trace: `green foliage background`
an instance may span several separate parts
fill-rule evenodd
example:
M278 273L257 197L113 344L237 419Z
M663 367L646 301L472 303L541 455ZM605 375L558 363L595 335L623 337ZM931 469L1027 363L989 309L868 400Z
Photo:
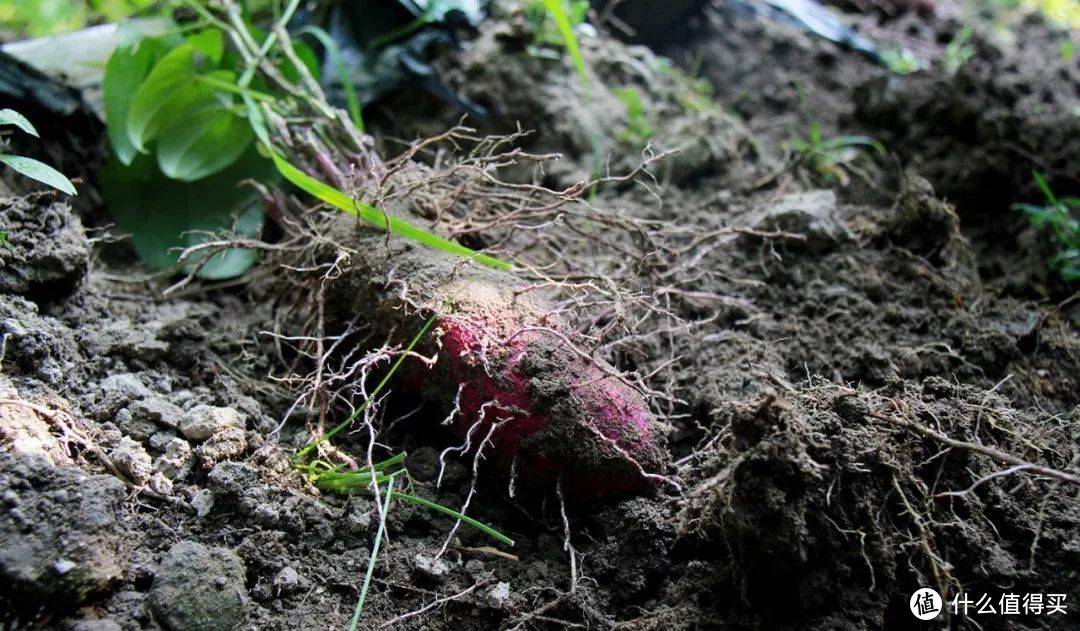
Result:
M151 6L155 0L0 0L0 22L7 38L36 37L77 30L96 23L117 21Z

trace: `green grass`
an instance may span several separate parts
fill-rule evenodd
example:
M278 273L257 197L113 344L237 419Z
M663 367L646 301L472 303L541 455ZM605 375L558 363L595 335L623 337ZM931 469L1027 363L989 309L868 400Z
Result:
M910 74L926 68L929 65L909 50L904 48L886 48L881 51L882 61L889 70L895 74L902 75Z
M297 187L324 202L357 217L366 222L435 249L454 255L465 257L498 269L508 270L512 267L507 263L491 256L476 252L466 247L438 236L403 220L389 215L346 194L341 191L306 174L290 163L273 149L269 149L271 159L280 174Z
M846 171L861 154L869 149L884 157L886 153L884 145L871 137L860 135L845 135L824 139L819 125L815 122L810 128L808 137L804 139L797 139L788 143L789 148L798 154L800 161L818 175L828 180L833 179L845 184L849 180Z
M366 597L369 590L384 533L386 529L386 521L390 507L390 503L393 498L395 478L392 474L388 479L378 527L369 557L369 561L365 576L349 627L349 631L355 631L358 627Z
M590 101L592 92L587 66L574 30L576 24L583 22L588 9L588 2L571 1L569 5L574 12L573 20L565 8L565 0L542 0L543 9L553 21L562 43L570 54L572 62L579 76L586 101ZM600 176L602 161L599 132L586 107L582 114L582 122L589 136L593 157L591 177L595 179ZM543 40L543 24L534 24L534 34ZM590 187L590 201L595 200L597 187Z
M618 139L622 142L638 148L645 147L654 134L654 130L649 121L644 103L639 93L631 88L619 88L614 90L616 96L626 109L626 126L618 134Z
M563 0L543 0L545 8L554 22L559 33L562 38L580 78L587 97L590 92L590 86L588 74L584 58L574 31L574 26L564 8Z
M386 472L391 468L402 463L407 455L402 452L367 469L343 470L321 461L310 464L300 467L307 472L314 485L322 491L338 494L374 494L372 487L376 484L381 485L398 476L408 475L404 469L397 469L391 472ZM461 521L499 542L510 547L515 545L514 540L487 525L453 509L412 494L392 490L395 499L427 508Z
M1033 226L1049 226L1058 246L1058 252L1048 260L1049 268L1058 273L1061 279L1067 282L1080 281L1080 198L1069 197L1059 198L1055 195L1043 175L1037 171L1033 171L1033 178L1044 196L1046 205L1038 205L1022 203L1013 204L1012 208L1026 213Z
M944 57L945 70L947 74L955 74L964 64L968 62L975 53L974 47L970 42L974 32L971 25L965 25L952 39L946 47Z

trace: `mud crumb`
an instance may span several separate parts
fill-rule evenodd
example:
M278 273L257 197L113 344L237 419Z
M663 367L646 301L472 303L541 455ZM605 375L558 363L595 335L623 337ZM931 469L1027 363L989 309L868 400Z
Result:
M244 567L242 561L230 550L223 548L209 548L193 541L182 541L172 546L166 554L157 570L150 596L150 602L156 620L172 631L208 631L237 629L244 621L248 605L244 580Z

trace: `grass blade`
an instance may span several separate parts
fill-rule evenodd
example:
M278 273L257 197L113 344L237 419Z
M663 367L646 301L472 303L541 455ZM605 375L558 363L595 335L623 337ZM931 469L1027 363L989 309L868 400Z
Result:
M874 149L879 155L884 156L887 152L885 146L880 142L873 138L866 136L850 135L831 138L820 143L820 148L825 151L831 151L851 147L856 147L860 146Z
M313 482L319 490L341 494L362 493L372 493L372 479L370 470L355 470L344 472L331 469L323 472L313 474ZM402 492L394 492L394 497L444 514L475 528L499 542L511 547L515 545L514 540L487 525L451 508L423 498ZM404 473L403 469L386 475L380 474L373 480L377 484L381 484ZM377 470L392 461L402 462L406 454L402 453L374 466ZM317 468L315 462L305 468L312 473Z
M308 34L316 38L325 49L332 62L336 67L344 89L348 112L352 121L360 131L365 131L361 109L354 84L345 65L338 46L324 29L314 25L309 25L299 30L299 34Z
M571 23L565 11L561 0L544 0L545 7L553 19L560 34L563 38L579 75L587 97L589 93L589 81L584 59Z
M387 374L383 377L369 396L357 410L341 423L333 428L315 441L310 443L296 454L293 460L299 460L303 458L320 444L328 440L349 425L364 412L369 405L374 400L396 372L409 354L435 321L437 314L433 314L425 323L421 329L410 342L391 367Z
M1058 206L1059 203L1055 195L1051 189L1042 173L1033 169L1032 174L1039 188L1044 194L1048 202L1053 206Z
M509 270L510 265L493 257L476 252L469 248L440 237L400 219L392 217L373 207L350 197L337 189L309 176L291 164L275 151L270 148L270 156L278 170L284 177L299 188L324 202L351 214L375 226L385 228L394 233L416 241L430 247L455 255L472 258L481 263L500 269Z
M513 547L515 544L514 540L486 525L453 509L444 506L417 496L399 492L393 492L393 496L398 499L425 507L447 515L463 522L477 529L505 545Z
M367 593L369 589L382 540L386 527L386 520L392 499L395 493L393 489L395 480L393 475L388 480L383 507L378 528L371 552L367 569L357 604L349 627L349 631L355 631L361 616Z
M67 194L73 196L77 195L76 189L69 179L54 168L34 159L25 157L5 154L0 154L0 163L6 164L11 168L25 176L38 181Z
M19 128L26 133L39 138L39 134L29 120L21 114L11 109L5 108L0 111L0 126L5 125L13 125Z

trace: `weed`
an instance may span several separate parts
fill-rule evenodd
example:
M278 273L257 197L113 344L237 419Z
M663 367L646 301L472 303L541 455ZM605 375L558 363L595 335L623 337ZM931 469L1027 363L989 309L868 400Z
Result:
M881 55L882 61L889 70L895 74L902 75L910 74L928 68L927 62L917 56L909 50L904 48L888 48L881 51Z
M720 108L717 104L713 85L706 79L699 76L701 59L701 55L697 54L689 71L684 71L665 58L658 58L656 69L658 73L675 81L677 85L675 93L675 99L684 111L689 114L702 114L715 115L720 113Z
M1077 50L1076 44L1070 39L1065 39L1060 44L1059 50L1062 60L1067 63L1072 62L1076 56Z
M946 47L944 61L946 73L951 75L956 73L974 54L975 50L970 41L973 34L973 30L971 25L965 25L951 40Z
M344 81L349 110L347 119L329 106L319 86L317 57L308 46L290 41L285 28L301 2L290 0L271 33L260 31L239 12L228 11L224 20L197 0L183 0L199 19L181 36L174 32L158 37L139 37L117 48L107 63L104 84L107 131L116 161L106 179L105 198L120 227L133 233L137 252L150 266L168 268L178 263L178 252L216 237L213 233L236 228L242 237L258 238L264 215L250 190L239 196L231 183L247 179L266 181L270 176L267 166L306 193L374 225L454 255L473 257L479 262L504 269L510 265L461 246L383 212L306 173L297 163L297 150L291 137L272 141L261 108L280 119L294 118L301 112L315 127L337 125L348 128L338 133L352 139L359 137L362 121L359 103L349 81ZM229 278L243 273L255 260L254 251L233 249L187 263L187 268L205 278ZM131 195L132 190L159 188L177 190L177 194L158 202L165 207L160 218L147 211L145 196ZM309 27L304 31L323 44L332 60L341 57L328 36L318 28ZM326 137L324 128L307 135ZM191 188L176 185L173 181L193 184ZM257 152L256 139L263 145Z
M618 134L618 139L622 142L640 148L645 147L655 132L648 120L644 104L638 92L631 88L617 88L613 92L626 109L626 126Z
M797 154L801 164L805 165L815 174L827 180L835 180L845 187L849 181L847 171L855 167L855 161L862 156L867 149L872 150L883 157L886 152L884 145L871 137L859 135L845 135L827 139L823 139L819 123L813 123L810 128L808 139L797 139L788 144L789 148Z
M536 41L543 44L561 44L569 53L579 76L586 100L591 99L591 89L586 65L574 29L585 21L589 6L588 0L534 0L526 7L526 14L531 24ZM599 133L591 116L586 109L582 122L588 131L593 154L592 179L599 178L602 160ZM554 22L556 36L547 27L547 17ZM532 53L544 56L539 47L534 44ZM590 201L595 199L596 187L590 190Z
M589 6L588 0L570 0L564 4L563 0L531 0L525 8L525 17L533 36L533 42L529 53L538 56L545 57L552 56L544 49L577 48L576 37L572 34L575 28L585 22ZM570 38L567 37L564 26L569 28Z
M37 160L21 156L0 152L0 162L26 177L36 180L69 195L77 195L75 188L69 179L57 170ZM14 126L35 137L40 137L36 129L25 117L11 109L2 109L0 113L0 127L7 126ZM6 148L6 141L0 148Z
M1033 178L1045 197L1046 204L1042 206L1023 203L1012 204L1012 209L1026 212L1032 225L1036 226L1049 225L1059 248L1058 252L1047 261L1050 269L1057 272L1062 280L1069 282L1080 280L1080 198L1071 197L1059 198L1055 195L1042 174L1033 170Z
M358 628L358 624L363 611L363 608L373 575L376 561L381 545L383 535L386 530L386 521L390 507L390 503L393 498L395 477L391 475L387 481L384 503L381 508L379 524L369 557L369 561L358 599L349 627L349 631L354 631Z

